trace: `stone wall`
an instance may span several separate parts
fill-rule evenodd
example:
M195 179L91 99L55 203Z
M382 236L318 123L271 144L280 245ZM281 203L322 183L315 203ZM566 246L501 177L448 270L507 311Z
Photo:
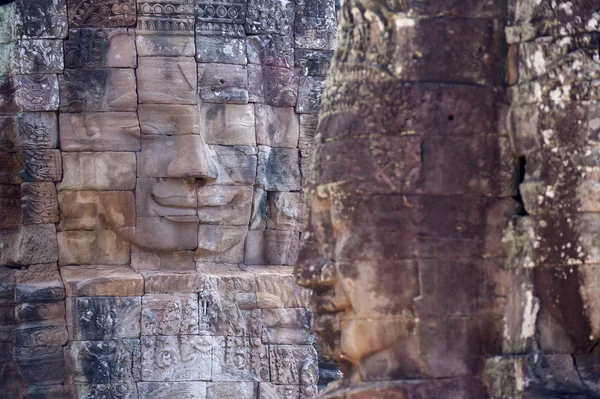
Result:
M315 395L318 372L313 337L309 330L308 292L296 287L291 273L305 221L302 189L325 76L335 39L334 2L319 0L231 0L227 1L187 0L22 0L0 7L0 267L0 386L9 398L306 398Z

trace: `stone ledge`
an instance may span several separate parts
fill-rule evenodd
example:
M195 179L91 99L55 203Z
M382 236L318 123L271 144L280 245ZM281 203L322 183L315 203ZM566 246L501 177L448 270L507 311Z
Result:
M117 266L96 265L92 266L64 266L60 268L61 275L65 286L67 296L140 296L144 294L144 280L142 276L126 266Z

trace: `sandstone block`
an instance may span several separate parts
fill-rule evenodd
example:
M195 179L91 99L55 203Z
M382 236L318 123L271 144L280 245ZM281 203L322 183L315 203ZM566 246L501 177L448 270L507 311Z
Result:
M196 381L191 381L189 382L141 382L137 384L139 395L139 399L158 399L175 398L198 399L206 399L206 382Z
M318 122L318 114L300 114L299 141L299 145L300 153L302 157L307 157L311 154L313 146L314 136L317 128Z
M200 123L200 118L197 107L192 105L150 104L140 104L138 112L142 135L166 135L189 134L199 133Z
M291 268L284 268L278 271L265 270L263 269L250 269L256 272L257 296L257 301L258 307L262 309L285 308L294 308L307 307L310 295L310 291L302 288L294 284L294 278L291 274Z
M211 63L207 64L198 64L198 89L200 97L203 102L215 103L248 104L248 74L245 66L228 64L220 64Z
M63 58L62 41L58 40L23 40L3 46L0 51L11 57L11 62L5 62L3 67L11 69L2 71L5 74L21 74L25 75L34 74L47 74L62 73L63 69Z
M65 266L60 268L61 274L65 287L67 296L138 296L143 295L143 277L139 274L127 267L123 266L96 266Z
M140 339L123 339L121 340L87 341L70 341L64 351L65 362L67 367L65 384L101 384L134 383L140 380Z
M318 76L322 77L326 76L330 63L330 61L333 55L333 51L314 50L304 49L297 49L294 54L295 58L294 66L301 69L301 76Z
M249 101L253 102L264 103L274 106L283 107L291 107L295 106L298 98L298 89L299 79L294 70L286 68L270 66L264 66L253 64L249 64L248 69L249 95Z
M56 74L39 74L34 75L22 75L16 77L16 91L14 98L20 110L25 111L54 111L58 109L59 101L59 81Z
M70 29L68 38L64 43L65 64L66 68L98 68L102 67L121 68L135 68L137 65L136 48L133 29L125 29L84 28L80 29Z
M136 159L134 153L122 152L105 152L99 153L83 152L81 153L65 153L63 157L64 175L62 181L57 185L58 191L73 190L96 190L100 191L119 190L131 190L135 188L136 180Z
M0 265L27 265L54 262L58 261L58 247L56 239L56 227L52 224L40 224L38 225L27 225L18 229L0 230L0 249Z
M221 33L225 36L227 36L226 28L222 28L221 25L243 24L246 18L246 1L232 1L225 3L226 7L219 9L215 13L215 2L208 0L198 0L196 8L196 17L199 22L199 25L203 26L208 25L207 29L213 29L213 34L218 34L218 28L225 30ZM239 26L242 28L241 32L243 35L243 27Z
M198 188L198 216L201 224L214 224L238 226L247 226L249 222L252 200L253 191L251 187L237 186L204 186Z
M300 392L300 386L296 385L276 385L272 383L268 382L260 382L259 385L259 397L263 398L299 398Z
M48 149L43 149L35 150L31 149L21 151L21 157L24 162L24 170L18 174L25 181L57 181L61 180L63 170L62 169L62 160L60 150Z
M244 239L247 233L247 226L223 226L200 224L198 231L198 247L196 250L194 260L200 262L235 263L243 263Z
M48 347L42 346L43 347L23 348L15 348L15 360L17 361L19 373L25 382L31 383L56 384L62 384L65 374L65 360L63 354L63 346L52 346Z
M35 385L21 391L22 397L27 398L32 398L41 397L47 399L64 399L66 394L63 385L52 385L44 386L42 385L36 386Z
M135 227L135 218L136 210L133 193L129 191L61 191L58 195L58 201L60 209L60 219L59 230L93 230L99 228L114 230L123 230Z
M314 340L313 334L310 330L309 321L311 317L310 310L299 308L292 309L282 308L277 308L273 309L261 309L261 319L263 323L262 338L262 343L266 344L299 345L309 345L313 344Z
M130 260L130 243L113 230L104 230L84 231L75 230L71 231L61 231L57 233L59 261L59 265L89 265L91 264L122 265L128 264Z
M252 146L256 144L255 131L255 124L254 109L252 105L214 104L202 104L200 109L201 115L201 132L208 144L235 145L245 145Z
M136 37L138 52L140 56L193 56L195 51L194 44L194 5L190 3L182 4L171 7L164 7L165 3L159 3L160 7L155 7L156 3L145 3L138 6L138 22L136 32Z
M319 77L306 76L300 78L298 94L298 101L296 107L296 111L299 113L318 113L320 108L322 95L325 85L325 78Z
M140 57L153 56L188 56L193 57L195 54L195 43L193 34L189 35L164 35L160 33L150 33L145 32L141 33L138 27L136 37L137 51ZM194 25L193 19L192 18L189 24Z
M328 3L322 0L310 0L297 5L296 9L294 29L295 47L298 48L328 50L334 50L336 41L336 20L334 4Z
M207 185L236 185L253 186L256 175L257 161L256 148L251 146L218 146L214 145L209 148L217 154L214 160L218 172L216 180L207 182Z
M17 152L19 145L19 140L17 124L17 116L2 116L0 119L0 151L5 152Z
M137 114L133 112L107 112L103 113L60 113L60 138L62 151L138 151L140 147L140 129Z
M134 244L147 248L151 250L166 251L172 251L193 250L197 248L198 244L198 216L171 216L167 217L138 217L137 219Z
M2 206L0 210L0 229L5 229L18 228L23 225L23 213L21 207L21 201L22 195L19 184L0 184L0 203ZM0 181L2 172L0 168ZM1 156L0 161L2 161Z
M31 183L28 182L21 185L22 201L21 209L22 207L23 224L32 224L55 223L59 222L59 213L57 197L57 192L54 183L49 182Z
M293 32L294 12L294 2L290 1L265 1L249 0L248 2L245 29L248 34L277 34L283 36L292 36Z
M145 293L198 293L204 290L205 280L205 274L194 271L184 272L168 271L164 272L160 271L147 271L141 273L145 281Z
M217 382L215 383L209 383L207 387L207 392L206 399L234 398L239 399L255 399L257 392L256 382Z
M94 397L103 397L129 399L138 399L138 393L137 384L130 382L118 382L120 383L108 384L78 384L68 385L64 387L64 394L61 398L77 399Z
M173 335L198 334L198 294L146 294L142 299L142 335Z
M211 377L211 360L213 349L213 338L194 335L181 335L177 336L152 336L142 337L142 381L209 381Z
M300 346L284 345L271 345L269 348L269 353L271 373L271 380L276 384L295 384L312 385L317 383L318 376L318 372L314 372L310 367L306 368L305 365L314 365L316 368L317 360L317 353L313 346L309 345Z
M98 3L92 0L67 0L69 23L71 27L101 27L108 28L134 26L136 25L136 4L135 0L127 0L118 2L114 1L104 2Z
M162 271L166 273L193 271L195 270L194 251L169 250L161 251L154 249L143 248L137 245L132 245L132 257L131 266L134 270L155 271Z
M269 215L267 221L267 228L271 229L303 231L303 227L305 222L305 214L306 214L304 198L302 193L288 192L269 192Z
M260 187L268 191L296 191L301 189L301 176L300 172L298 150L294 149L280 148L276 148L265 146L259 146L257 182Z
M298 140L300 129L299 118L292 107L270 107L272 106L255 103L256 127L256 140L258 144L276 147L296 148L298 145Z
M249 339L245 337L218 336L213 338L213 342L212 381L253 381L253 374L250 368L250 350Z
M198 30L202 27L197 25L196 46L196 61L203 63L218 63L247 65L246 46L246 42L245 38L222 36L205 36L198 34Z
M288 230L249 230L246 240L245 255L245 263L252 265L294 265L296 261L300 244L299 232Z
M275 34L268 34L266 35L255 35L247 37L247 52L249 64L259 64L263 65L290 68L294 68L294 49L291 36L282 36Z
M62 39L66 37L67 31L67 10L65 0L32 0L34 1L18 2L15 6L14 14L15 34L15 38L51 38Z
M137 107L137 96L135 75L133 69L111 68L96 68L89 70L79 68L77 69L66 69L59 79L60 89L60 112L96 112L115 111L119 112L136 111Z
M172 178L159 179L153 178L143 178L141 177L137 179L136 192L136 197L137 215L141 217L174 216L195 216L197 212L197 207L196 184L188 180Z
M18 135L19 139L18 146L24 149L49 149L58 147L58 126L56 114L52 112L26 112L18 114Z
M14 310L16 317L16 321L22 322L27 321L34 321L49 320L64 319L66 315L65 310L65 305L63 301L58 302L40 303L25 303L15 306Z
M267 192L260 188L257 187L253 188L254 194L253 193L252 211L250 221L249 230L261 230L266 228L266 224L267 216L268 209Z
M125 338L139 338L140 332L141 301L139 297L69 297L66 301L67 326L70 340L82 341L120 339Z
M59 320L47 320L45 321L40 321L21 323L13 330L14 342L15 347L24 348L63 346L67 343L68 338L65 321Z
M193 58L189 57L141 57L139 61L137 72L137 78L139 97L140 103L190 104L196 104L197 100L196 96L197 84L196 64Z
M137 154L138 164L137 177L176 177L180 178L189 177L213 177L216 173L213 163L213 155L200 135L179 135L175 136L142 136L142 151Z
M60 300L65 297L65 290L59 274L56 263L48 263L46 264L39 264L31 265L24 270L20 270L15 273L16 281L14 298L16 302L48 302Z

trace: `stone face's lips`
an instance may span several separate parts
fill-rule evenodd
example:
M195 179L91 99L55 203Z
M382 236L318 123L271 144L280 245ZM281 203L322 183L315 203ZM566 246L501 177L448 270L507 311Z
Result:
M196 199L192 197L186 196L159 196L152 192L152 197L154 201L158 204L166 207L183 208L196 208L197 206Z
M167 220L179 223L187 223L191 222L196 223L198 222L198 217L195 215L185 215L181 216L164 216Z

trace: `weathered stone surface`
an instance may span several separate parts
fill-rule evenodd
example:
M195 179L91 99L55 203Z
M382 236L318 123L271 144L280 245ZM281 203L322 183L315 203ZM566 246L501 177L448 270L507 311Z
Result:
M0 265L27 265L54 262L58 261L58 247L56 239L56 227L52 224L42 224L38 225L30 225L24 226L18 229L0 230L0 261Z
M198 63L198 89L200 97L203 102L216 103L244 104L248 104L248 74L245 66L237 65L209 63L208 64Z
M198 108L192 105L178 105L162 104L158 105L152 104L140 104L138 112L142 135L165 135L188 134L199 133L199 124L200 120Z
M326 76L328 70L330 65L330 61L333 55L332 51L297 49L294 54L295 58L294 66L301 69L302 76Z
M313 333L309 329L310 312L306 309L298 308L293 309L278 308L274 309L261 309L261 319L264 324L262 332L262 343L267 344L300 345L311 345L314 341Z
M5 152L16 152L19 146L19 139L17 125L17 120L16 116L2 116L0 119L0 151Z
M142 151L137 154L138 163L137 172L137 177L175 177L179 178L194 177L198 178L215 177L216 173L213 163L213 155L201 135L151 136L143 135L142 140Z
M282 36L275 34L269 34L267 35L255 35L247 37L247 47L248 63L290 68L294 68L294 49L291 36Z
M23 149L49 149L58 147L58 121L55 113L51 112L26 112L18 114L18 132L19 142L18 146Z
M180 272L168 271L163 272L159 271L147 271L141 273L145 281L145 293L198 293L204 290L205 282L205 274L194 271L187 272L183 271Z
M65 64L65 68L98 68L102 67L123 68L134 68L137 66L136 51L134 33L132 29L113 29L93 28L69 29L69 38L64 42Z
M196 73L196 64L193 58L189 57L141 57L138 62L137 79L139 98L140 103L190 104L197 104L197 99L196 94L198 77Z
M213 349L213 338L209 337L193 335L181 335L177 336L160 336L142 337L142 381L207 381L211 379L211 360Z
M19 109L23 111L54 111L58 109L59 101L59 82L56 74L37 74L35 75L22 75L16 77L16 91L14 94L14 99Z
M272 381L277 384L300 384L301 380L301 374L304 368L304 363L312 362L316 367L317 359L317 354L313 346L270 345L270 363L272 372L271 377ZM315 380L309 381L311 385L317 383L318 373L313 373L309 377Z
M10 56L11 60L3 65L3 68L8 68L11 70L2 70L3 74L20 74L24 75L37 74L47 74L62 73L63 69L63 58L62 41L58 40L23 40L4 46L0 52Z
M21 348L48 347L66 345L68 338L65 321L61 320L53 320L51 321L41 321L21 323L13 330L14 340L14 346Z
M256 130L256 140L258 144L274 147L279 147L294 148L298 147L298 140L300 129L299 118L291 107L274 107L267 105L257 103L255 106Z
M300 155L304 158L309 156L312 152L314 137L317 128L318 120L318 114L301 114L300 117L299 142Z
M152 250L166 251L181 250L194 250L198 245L198 216L178 216L156 217L137 217L135 236L134 244Z
M336 26L336 18L334 4L323 0L309 0L298 4L295 11L295 24L294 28L295 48L301 48L312 49L333 50L335 46Z
M64 399L66 394L63 385L52 385L46 386L41 385L37 386L32 386L26 389L23 389L21 392L22 397L28 399L33 398L37 398L41 397L45 399Z
M247 233L247 226L228 226L200 224L198 231L198 247L196 250L194 260L200 262L235 263L242 263L244 259L244 240Z
M108 191L104 192L96 191L61 191L58 195L58 201L60 208L60 223L58 226L59 230L94 230L100 228L104 229L117 230L135 227L135 205L133 193L129 191Z
M252 188L239 186L206 186L198 188L198 216L201 224L214 224L240 226L247 226L249 221L252 201Z
M23 181L35 182L40 181L47 181L49 182L61 180L62 172L62 162L61 153L59 150L49 149L44 149L36 150L31 149L21 151L21 156L24 162L24 170L19 174Z
M305 220L305 205L302 193L292 192L268 192L268 201L269 207L267 223L267 228L271 229L303 231Z
M201 26L197 26L196 45L196 61L203 63L219 63L245 65L247 64L246 47L246 42L245 38L222 36L205 36L198 32Z
M252 186L256 177L257 159L257 152L255 147L247 146L221 146L213 145L209 148L217 154L214 160L217 170L217 178L213 181L207 181L207 185L239 185Z
M21 187L22 197L22 204L21 204L23 219L23 224L32 224L55 223L59 222L59 213L56 189L54 183L46 182L40 183L22 183Z
M56 263L48 263L46 264L39 264L31 265L25 269L16 272L15 299L18 302L49 302L63 299L65 296L65 290L59 274Z
M245 29L248 34L276 34L291 37L293 28L294 16L294 2L288 1L283 2L264 0L249 0L248 2Z
M246 239L245 256L245 263L253 265L263 264L268 265L291 265L295 264L300 244L299 232L288 230L250 230Z
M22 179L19 176L19 172L23 170L24 165L20 154L16 153L5 153L0 155L0 182L11 185L19 185L22 183Z
M136 22L136 4L135 0L116 1L112 0L98 2L91 0L67 0L68 8L68 13L70 26L75 27L103 27L105 28L135 26Z
M51 346L49 347L19 348L15 348L15 359L18 365L19 373L25 382L31 383L40 382L43 384L62 384L65 374L65 360L63 354L63 346Z
M96 266L64 266L60 268L61 274L65 287L67 296L138 296L143 295L143 277L139 274L127 267L123 266Z
M198 334L198 294L146 294L142 299L142 335L173 335Z
M66 5L64 0L35 0L31 1L20 1L15 4L8 7L9 20L14 27L12 38L36 38L61 39L66 37L67 29L67 12Z
M83 341L131 338L139 338L140 332L141 301L139 297L69 297L66 302L67 326L70 340L79 340Z
M69 398L97 398L101 397L106 398L138 399L138 393L137 384L130 382L119 382L112 384L78 384L68 385L64 387L64 397Z
M28 321L49 320L64 319L66 315L65 310L65 305L63 301L58 302L40 303L24 303L19 305L14 308L16 321Z
M250 368L250 352L249 339L245 337L218 336L213 338L214 342L213 348L212 377L212 381L249 381L253 379L253 375Z
M209 25L209 29L212 22L213 24L218 26L226 24L243 24L246 18L246 2L243 0L232 0L224 2L216 2L209 0L197 0L196 14L198 25L202 26ZM216 28L214 28L214 34L217 34Z
M61 231L57 233L59 262L60 265L91 265L89 264L123 265L128 264L130 260L130 243L126 241L116 232L112 230L106 230L84 231L72 230L74 231Z
M300 172L298 150L294 149L280 148L274 148L266 146L259 146L257 182L260 187L268 191L296 191L301 189L301 176Z
M299 82L298 101L296 108L297 113L318 113L321 102L321 97L324 87L325 79L321 77L305 76L301 77Z
M133 112L106 112L104 113L61 113L59 118L60 126L60 139L62 151L138 151L140 147L140 129L137 114Z
M121 340L87 341L70 341L65 349L65 363L67 367L65 384L101 384L134 383L140 380L140 339L123 339Z
M7 229L18 228L23 225L23 213L21 209L21 197L22 197L20 185L16 184L0 184L0 229ZM0 170L0 177L2 172Z
M135 187L136 179L135 175L136 165L135 153L119 152L105 152L99 153L84 152L80 153L65 153L63 156L63 178L61 182L57 184L58 191L73 190L97 190L101 191L116 190L131 190Z
M207 387L207 399L231 398L248 399L252 399L256 397L257 391L257 387L255 382L218 382L216 383L209 383Z
M291 275L292 267L285 267L277 268L271 267L267 269L257 267L250 269L256 274L257 294L257 306L262 309L287 308L296 308L307 307L310 295L310 291L299 287L293 283L295 278Z
M298 98L298 90L299 78L293 69L271 66L263 66L254 64L250 64L248 67L249 101L261 103L265 103L269 105L281 107L291 107L295 106Z
M259 390L258 390L260 398L299 398L300 392L300 386L296 385L276 385L269 382L260 382L259 385Z
M253 191L252 211L250 220L249 229L254 230L260 230L266 228L266 223L268 208L267 196L267 192L260 188L256 187L252 189Z
M196 381L192 381L190 382L141 382L137 384L139 395L139 399L166 399L175 398L198 399L207 399L206 392L207 391L206 382Z
M195 216L197 212L197 207L196 184L187 180L171 178L162 179L150 178L138 178L136 188L136 198L137 214L139 217L174 216Z
M76 69L66 69L59 79L60 87L60 112L97 112L114 111L118 112L137 111L137 96L135 75L132 69L114 68L96 68L88 70L80 68Z
M132 255L131 266L134 270L147 271L163 271L167 273L191 271L195 270L194 255L194 251L188 250L166 250L162 251L150 248L143 248L137 245L132 245Z
M136 39L139 56L194 56L194 7L193 2L181 2L174 4L164 1L158 2L146 2L138 5L138 23L136 31Z
M211 104L207 103L201 105L200 110L201 127L200 131L208 144L231 145L245 145L252 146L256 144L255 123L255 118L254 107L250 104L246 105L218 104Z

